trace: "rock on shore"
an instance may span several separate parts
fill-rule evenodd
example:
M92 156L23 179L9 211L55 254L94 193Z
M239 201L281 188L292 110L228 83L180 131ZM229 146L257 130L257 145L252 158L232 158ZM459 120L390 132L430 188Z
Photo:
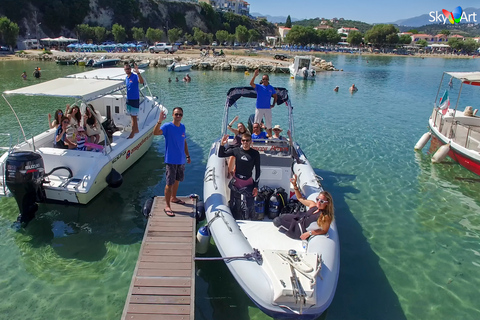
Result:
M83 53L55 52L51 54L35 53L17 53L17 57L31 60L50 61L54 62L59 60L86 59L98 59L103 56L107 59L116 58L124 61L149 62L150 67L165 67L171 64L175 61L182 64L191 64L193 70L211 70L234 71L244 72L258 69L262 72L275 73L290 73L288 66L293 62L273 60L273 57L265 56L245 56L229 55L221 57L212 56L206 57L201 57L194 53L184 53L169 55L164 55L145 53ZM331 63L319 58L315 58L314 65L318 71L338 71Z

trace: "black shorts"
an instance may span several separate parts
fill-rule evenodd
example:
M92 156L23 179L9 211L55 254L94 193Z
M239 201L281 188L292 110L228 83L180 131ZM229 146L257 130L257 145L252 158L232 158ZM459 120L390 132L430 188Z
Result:
M175 184L174 183L177 181L183 181L184 179L185 168L185 164L170 164L166 163L166 184L170 186Z

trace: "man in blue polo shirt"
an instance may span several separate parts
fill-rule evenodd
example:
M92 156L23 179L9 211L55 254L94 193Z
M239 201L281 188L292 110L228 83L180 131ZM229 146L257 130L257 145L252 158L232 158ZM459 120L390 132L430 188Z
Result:
M144 80L141 75L137 65L134 63L135 73L137 74L132 73L130 64L127 61L124 66L124 70L127 76L125 80L127 92L127 99L126 104L127 114L131 116L132 122L132 129L131 133L128 138L129 139L133 138L134 135L139 132L137 118L139 110L139 100L140 96L139 91L139 83L143 84Z
M184 180L185 163L191 163L186 138L186 131L185 127L181 122L183 115L183 109L179 107L175 107L172 112L173 122L166 123L161 125L162 121L166 119L166 114L162 111L160 114L159 120L155 126L153 131L154 135L163 135L165 139L165 154L166 174L165 198L166 204L164 211L166 215L173 217L175 215L171 209L171 202L184 205L185 202L177 198L176 194L179 186L179 182Z
M254 75L251 80L250 84L255 90L257 94L255 117L254 123L261 123L263 118L265 118L265 126L267 131L268 137L272 137L272 113L271 109L275 106L277 99L277 95L275 89L269 83L269 77L267 74L263 74L261 84L255 84L255 78L260 74L258 69L254 71ZM273 96L273 104L271 104L271 99Z

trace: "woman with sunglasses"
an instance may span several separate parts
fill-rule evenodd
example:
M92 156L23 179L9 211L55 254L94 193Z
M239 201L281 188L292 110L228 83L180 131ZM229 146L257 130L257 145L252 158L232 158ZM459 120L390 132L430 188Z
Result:
M310 236L326 234L328 232L330 225L334 218L334 208L332 196L326 190L319 193L315 201L305 199L302 194L301 194L297 185L297 177L295 174L291 181L294 187L295 195L300 202L308 208L307 212L290 214L285 214L275 218L273 221L274 225L280 229L285 230L286 235L294 239L307 240Z
M227 128L235 135L233 141L232 147L240 147L242 144L241 139L242 141L242 135L245 133L249 133L248 129L245 126L241 121L237 125L237 129L233 128L232 125L239 119L238 115L228 124ZM229 159L228 164L229 174L233 176L235 168L235 157L231 156Z
M68 149L72 149L77 147L77 145L67 138L67 129L69 126L70 122L68 118L64 116L62 116L60 123L56 131L54 141L54 148Z
M60 109L55 110L54 119L52 122L52 118L50 112L48 115L49 128L51 129L56 128L60 125L62 116L63 116L63 111Z

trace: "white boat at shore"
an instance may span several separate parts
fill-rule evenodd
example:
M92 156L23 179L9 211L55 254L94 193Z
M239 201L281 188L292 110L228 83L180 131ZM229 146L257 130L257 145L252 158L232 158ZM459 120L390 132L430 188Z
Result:
M191 64L181 64L174 62L171 64L166 66L168 71L181 72L185 72L190 71L190 70L192 66Z
M294 63L289 66L291 78L302 80L315 80L316 76L316 72L313 66L313 56L294 56Z
M204 179L204 194L205 208L208 226L217 247L231 273L245 292L264 313L276 319L315 319L327 309L334 297L339 273L340 261L339 237L335 221L332 222L327 235L314 236L309 239L306 251L302 246L302 241L289 238L274 226L271 219L255 220L235 220L229 207L230 194L227 159L218 157L219 139L211 146ZM314 200L323 189L308 160L297 143L293 142L291 147L287 141L256 141L252 146L260 152L261 173L258 187L284 188L289 199L294 193L290 180L294 173L298 176L297 183L306 199ZM254 89L247 87L229 89L221 133L226 134L229 108L241 97L256 97ZM288 113L289 127L293 135L293 118L292 109L287 90L283 88L276 88L279 106L284 103ZM255 103L252 99L252 110Z
M462 92L469 92L464 96L469 97L470 89L480 86L480 72L444 72L439 87L433 110L428 122L429 131L422 136L415 146L415 150L420 150L425 146L432 136L439 141L442 146L436 151L432 158L432 162L436 163L442 161L447 155L462 166L480 176L480 118L472 107L465 104L465 111L458 110L460 104L465 103L467 98L462 98ZM458 94L454 101L456 101L454 108L450 108L449 90L454 86L459 85ZM448 85L445 80L446 76L451 78ZM475 103L478 101L469 99L467 103ZM442 97L440 97L441 90L445 90ZM470 86L464 89L464 85Z
M64 203L87 204L107 186L118 187L122 180L121 174L136 162L149 148L153 140L153 130L161 111L166 109L158 103L147 85L143 86L140 91L140 105L138 117L139 132L131 139L127 139L131 132L131 117L126 115L125 104L125 73L123 68L107 68L80 73L18 89L5 91L3 96L8 103L7 98L14 95L55 98L72 99L71 104L79 106L83 115L87 104L92 104L97 112L97 122L102 123L113 122L119 130L109 136L103 125L99 144L103 146L103 152L82 151L73 149L59 149L53 147L56 129L49 129L29 139L23 134L24 141L10 147L0 158L0 196L15 196L20 210L19 220L23 222L32 218L36 210L36 201L56 201ZM52 98L52 109L63 109L63 103L56 106ZM33 99L32 108L36 108Z

